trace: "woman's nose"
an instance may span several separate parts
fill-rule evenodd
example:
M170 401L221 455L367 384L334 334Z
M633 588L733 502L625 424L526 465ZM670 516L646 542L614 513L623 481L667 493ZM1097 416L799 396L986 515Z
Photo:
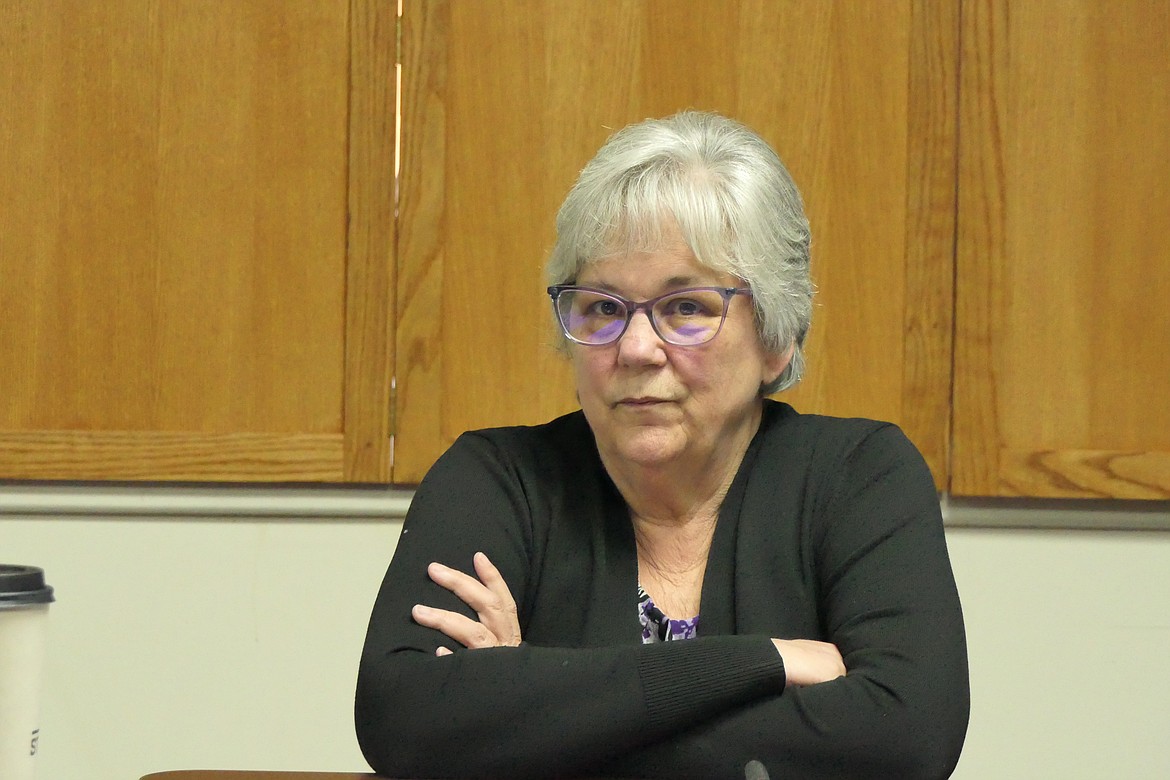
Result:
M637 311L633 315L625 332L619 340L619 360L624 363L651 362L659 362L665 358L664 343L654 329L646 311Z

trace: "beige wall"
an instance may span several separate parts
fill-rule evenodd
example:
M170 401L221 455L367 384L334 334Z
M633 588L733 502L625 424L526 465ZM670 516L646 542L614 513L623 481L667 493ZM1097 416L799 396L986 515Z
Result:
M371 601L400 529L398 520L370 518L151 517L146 494L136 516L53 518L31 513L0 516L0 560L43 565L60 598L53 607L43 706L40 776L46 780L133 780L148 772L174 768L366 769L353 737L350 712L355 669ZM967 617L972 670L973 709L970 733L956 778L1155 778L1170 776L1170 752L1163 742L1170 711L1170 531L1017 530L966 526L971 523L1059 522L1061 510L997 510L948 506L948 538ZM1070 523L1170 526L1170 511L1069 513ZM186 500L182 495L164 502L169 512ZM371 513L369 493L358 512Z
M985 778L1170 778L1170 752L1164 742L1170 719L1170 665L1166 661L1170 638L1170 532L1125 532L951 528L948 541L964 607L971 665L972 715L967 742L955 777L975 780ZM1019 520L1028 522L1028 512L1021 511Z

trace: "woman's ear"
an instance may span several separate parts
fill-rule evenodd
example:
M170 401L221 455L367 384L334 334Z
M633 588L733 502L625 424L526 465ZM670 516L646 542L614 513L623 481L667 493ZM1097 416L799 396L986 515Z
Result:
M765 369L766 375L764 378L763 386L770 385L778 379L790 363L793 357L795 349L795 343L791 343L782 353L768 352L765 361Z

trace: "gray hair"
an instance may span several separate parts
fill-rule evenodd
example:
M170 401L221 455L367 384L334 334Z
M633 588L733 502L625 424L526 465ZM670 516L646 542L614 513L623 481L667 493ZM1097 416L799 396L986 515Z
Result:
M760 136L740 123L716 114L686 111L664 119L651 119L629 126L612 135L582 171L556 216L557 239L545 267L548 284L571 284L590 261L625 252L663 248L671 235L680 235L702 265L742 278L752 289L758 331L765 348L780 355L792 347L792 360L776 380L761 389L765 395L797 384L804 371L803 345L810 325L814 288L809 275L810 233L799 192L779 157Z

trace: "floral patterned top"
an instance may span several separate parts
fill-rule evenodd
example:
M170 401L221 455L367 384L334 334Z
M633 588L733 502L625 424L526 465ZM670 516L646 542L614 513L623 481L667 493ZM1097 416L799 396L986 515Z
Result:
M696 637L699 616L678 620L669 618L657 607L643 588L639 584L638 597L639 618L642 628L642 643L691 639Z

